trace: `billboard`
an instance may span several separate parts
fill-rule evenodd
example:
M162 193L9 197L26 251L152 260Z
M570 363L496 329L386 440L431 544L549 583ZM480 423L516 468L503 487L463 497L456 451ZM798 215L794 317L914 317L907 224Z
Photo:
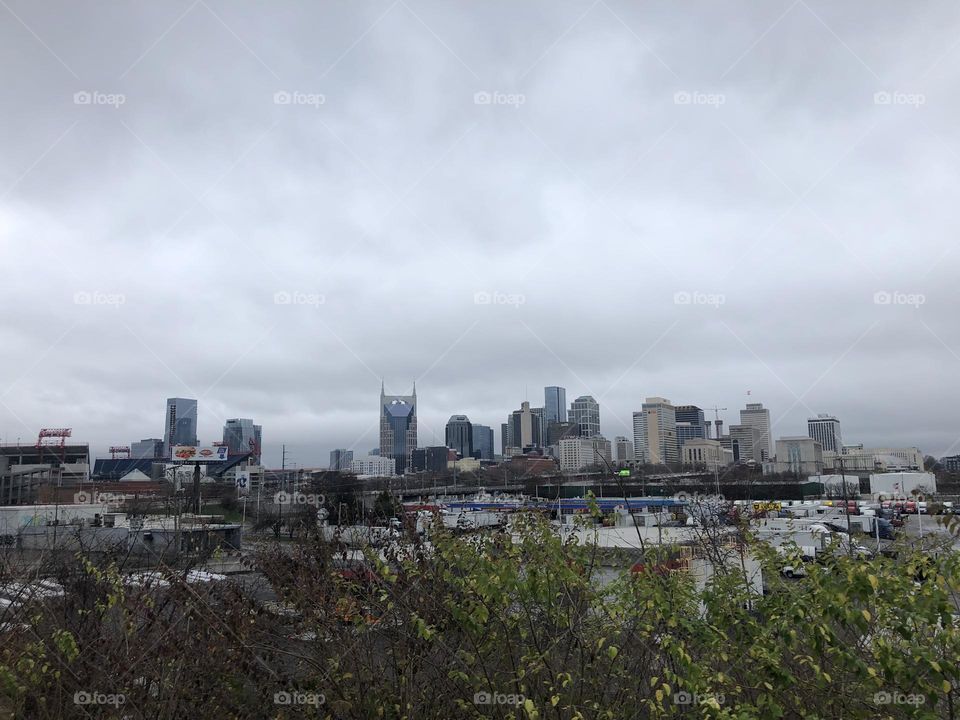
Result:
M226 461L228 457L228 447L224 446L200 446L176 445L171 448L171 460L176 461L201 462L217 462Z

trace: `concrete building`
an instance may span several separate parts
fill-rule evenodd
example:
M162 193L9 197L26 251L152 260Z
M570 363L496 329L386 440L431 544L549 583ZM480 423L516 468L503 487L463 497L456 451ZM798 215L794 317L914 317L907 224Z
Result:
M382 383L380 397L380 455L395 460L395 472L402 475L409 465L412 452L417 446L417 404L415 383L411 395L406 396L396 395L386 395Z
M760 439L758 451L754 453L753 459L759 462L770 460L773 455L770 414L769 409L765 409L761 403L747 403L744 409L740 410L740 425L746 425L754 427L759 431Z
M348 449L338 448L330 452L329 470L334 471L349 471L353 460L353 451Z
M618 436L614 438L615 460L618 465L625 465L634 461L635 457L633 442L626 437L622 436Z
M508 422L501 424L501 455L506 458L509 454L507 450L515 447L512 441L512 433L511 424L508 418Z
M924 470L924 460L923 455L917 447L901 448L866 448L861 444L843 446L841 455L834 452L830 453L824 453L824 460L826 467L839 470L842 457L844 470L853 471L899 471Z
M445 426L445 441L446 447L454 450L463 458L473 457L474 450L473 439L473 427L467 416L463 415L452 415Z
M476 458L469 457L453 460L448 460L447 465L447 470L459 473L472 472L476 472L480 470L480 461Z
M686 442L682 448L682 463L685 468L697 469L702 468L712 472L723 468L733 462L733 455L731 451L722 447L721 442L713 439L703 438L695 438Z
M162 439L150 438L131 443L131 459L139 460L144 459L165 459L164 452L164 442Z
M836 453L841 451L843 447L839 420L835 417L828 414L818 414L817 418L809 418L807 422L808 428L808 436L820 443L823 449L824 453Z
M533 448L543 447L543 408L531 408L528 401L522 401L520 410L513 411L508 419L508 434L510 442L509 447L515 447L523 451Z
M560 465L560 470L564 472L576 472L592 466L603 466L604 462L601 456L610 462L610 442L602 437L587 438L583 437L562 439L558 445L558 458Z
M691 439L708 437L708 424L705 418L703 409L693 405L680 405L675 407L675 413L677 436L678 452L682 450L684 443Z
M819 475L824 468L822 447L814 439L804 436L782 437L776 441L775 460L764 464L764 473L792 473L798 475Z
M253 420L248 418L235 418L226 420L223 430L222 441L228 447L230 456L251 452L254 464L260 465L262 434L262 426L254 424Z
M87 482L90 476L90 453L88 444L66 444L62 446L0 445L0 505L21 505L41 502L57 488L73 488Z
M547 427L546 446L556 446L560 440L568 438L579 437L580 429L578 424L571 422L550 422Z
M600 435L600 412L598 402L590 395L578 397L571 405L569 415L570 421L578 424L580 429L580 436L589 438L595 436Z
M730 425L727 438L729 443L725 446L733 452L734 461L744 463L753 461L759 463L763 461L764 453L764 444L761 431L756 425Z
M479 424L472 424L473 454L481 460L490 461L494 461L495 451L494 433L491 427Z
M189 445L198 446L197 429L197 400L184 398L167 398L166 403L164 434L164 457L169 457L171 448L175 445Z
M940 459L940 461L947 472L956 473L960 473L960 455L954 455L950 456L945 456Z
M354 474L360 476L387 477L396 475L396 462L394 458L382 456L369 456L353 459L350 465L350 471Z
M547 425L551 422L560 422L562 423L567 421L567 412L565 388L557 386L549 386L544 388L545 397L544 408L544 421Z
M677 440L675 408L667 399L659 397L649 397L642 405L641 411L633 413L634 439L634 447L638 461L648 464L663 464L680 462Z

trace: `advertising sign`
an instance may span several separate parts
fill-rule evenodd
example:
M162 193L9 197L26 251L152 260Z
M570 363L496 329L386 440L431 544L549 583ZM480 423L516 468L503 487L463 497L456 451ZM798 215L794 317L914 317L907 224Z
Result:
M173 461L212 462L217 462L226 461L228 456L228 448L225 446L194 446L176 445L171 448L171 458Z

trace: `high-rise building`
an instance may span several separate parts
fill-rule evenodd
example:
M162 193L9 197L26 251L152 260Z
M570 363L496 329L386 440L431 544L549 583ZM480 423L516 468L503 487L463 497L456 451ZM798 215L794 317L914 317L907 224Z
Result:
M353 460L353 451L348 449L338 448L330 452L330 456L329 469L333 471L350 471Z
M678 453L682 458L682 447L688 440L697 439L704 439L708 437L707 428L708 426L702 409L694 405L681 405L675 407Z
M474 446L473 443L473 427L467 416L463 415L452 415L448 421L445 428L445 441L446 447L457 451L461 458L473 457Z
M512 412L508 419L508 434L510 442L509 447L514 447L523 450L530 448L543 447L543 408L531 408L528 401L522 401L520 409Z
M553 446L558 444L560 440L572 437L579 437L580 429L578 424L571 422L556 422L550 421L547 426L545 445L549 446Z
M197 431L197 399L168 398L166 402L166 409L164 435L164 456L168 457L173 446L178 445L198 446Z
M759 454L754 459L759 462L772 459L773 443L771 436L771 425L769 409L765 409L761 403L747 403L744 409L740 410L741 425L749 425L755 427L760 432Z
M164 442L162 439L150 438L131 443L131 458L135 460L146 459L162 459L164 456Z
M583 437L565 438L558 443L558 457L561 471L568 472L575 472L588 467L598 466L604 467L604 459L610 463L611 443L601 436L587 438Z
M515 447L512 440L512 424L508 417L508 422L501 424L501 456L506 457L508 453L508 448Z
M494 460L495 449L494 438L494 432L491 427L479 424L472 424L473 450L473 455L481 460Z
M416 389L414 384L412 394L407 396L395 395L386 395L382 383L380 398L380 456L395 460L395 474L403 474L409 466L412 450L417 447Z
M227 420L223 428L222 442L228 447L228 455L235 455L250 452L254 463L260 465L262 426L254 424L252 419L246 418L235 418Z
M761 431L757 426L746 424L730 425L728 435L722 440L727 448L733 452L733 458L735 462L762 461L762 455L764 451L763 438Z
M634 446L637 459L648 464L679 463L679 450L677 445L675 408L667 399L659 397L649 397L642 405L641 411L633 413L634 437Z
M447 470L450 454L450 448L443 446L434 446L430 447L417 448L411 452L411 472L423 472L442 473Z
M578 424L580 428L580 435L587 438L600 435L600 414L598 402L590 395L578 397L571 405L569 415L570 421Z
M617 463L623 465L635 460L633 443L626 437L622 436L616 436L614 442L615 454Z
M350 471L359 476L368 476L379 477L392 476L396 474L396 462L394 458L369 455L368 456L354 459L350 465Z
M549 386L544 389L545 396L544 411L544 421L547 426L551 422L567 422L566 389L558 386Z
M820 443L823 452L841 453L843 448L841 436L840 423L837 418L828 414L818 414L816 418L808 418L808 436Z

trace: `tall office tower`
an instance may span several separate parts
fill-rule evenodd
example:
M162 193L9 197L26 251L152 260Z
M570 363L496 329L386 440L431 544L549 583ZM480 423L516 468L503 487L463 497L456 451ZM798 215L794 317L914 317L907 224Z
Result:
M514 447L512 440L512 424L508 417L508 422L501 424L501 455L505 457L507 456L507 449Z
M197 432L197 399L168 398L166 402L166 410L164 436L164 457L169 457L171 448L176 445L198 445Z
M164 442L162 439L150 438L131 443L131 458L136 460L145 459L161 459L164 455Z
M248 452L252 453L252 459L255 464L260 464L262 426L253 424L252 419L244 418L227 419L223 429L222 441L228 448L229 455L234 455Z
M493 460L495 447L494 442L494 432L491 427L479 424L472 424L473 455L481 460Z
M600 435L600 418L599 403L591 396L579 396L571 405L569 415L570 421L578 424L580 428L580 433L581 437L592 437Z
M676 431L676 418L675 409L668 399L657 397L650 397L643 403L641 411L633 413L635 454L641 462L652 464L678 463L679 459Z
M414 384L412 394L407 396L395 395L386 395L382 383L380 398L380 456L395 459L395 471L399 476L406 471L409 465L412 451L417 447L416 389Z
M339 448L330 452L330 456L329 469L333 471L350 471L353 460L353 450Z
M473 443L473 427L467 416L463 415L452 415L448 421L445 428L445 443L446 447L457 451L461 458L473 457L474 446Z
M763 437L760 429L753 425L740 424L729 426L728 439L729 443L726 447L733 451L733 459L737 462L755 461L759 463L762 459L764 450Z
M523 401L520 410L513 411L508 419L508 434L511 441L510 447L514 447L524 450L530 448L542 447L543 443L542 430L543 408L530 408L529 401Z
M816 418L808 419L808 436L820 443L823 452L830 452L841 453L843 448L841 436L840 422L836 417L828 414L818 414Z
M569 422L551 422L547 423L545 446L551 446L557 445L563 439L574 437L579 437L579 433L580 429L577 423Z
M740 410L741 425L749 425L756 428L760 432L759 457L752 458L759 462L769 460L772 456L773 443L771 437L771 425L769 409L765 409L761 403L747 403L745 409Z
M678 456L682 457L682 447L685 442L692 439L707 439L707 423L702 409L694 405L682 405L675 408L677 438L678 448Z
M552 422L567 422L567 412L565 388L557 386L549 386L544 388L545 397L544 410L544 418L545 426Z
M614 441L616 460L619 464L625 464L634 461L634 448L633 444L627 437L621 436L617 436Z

